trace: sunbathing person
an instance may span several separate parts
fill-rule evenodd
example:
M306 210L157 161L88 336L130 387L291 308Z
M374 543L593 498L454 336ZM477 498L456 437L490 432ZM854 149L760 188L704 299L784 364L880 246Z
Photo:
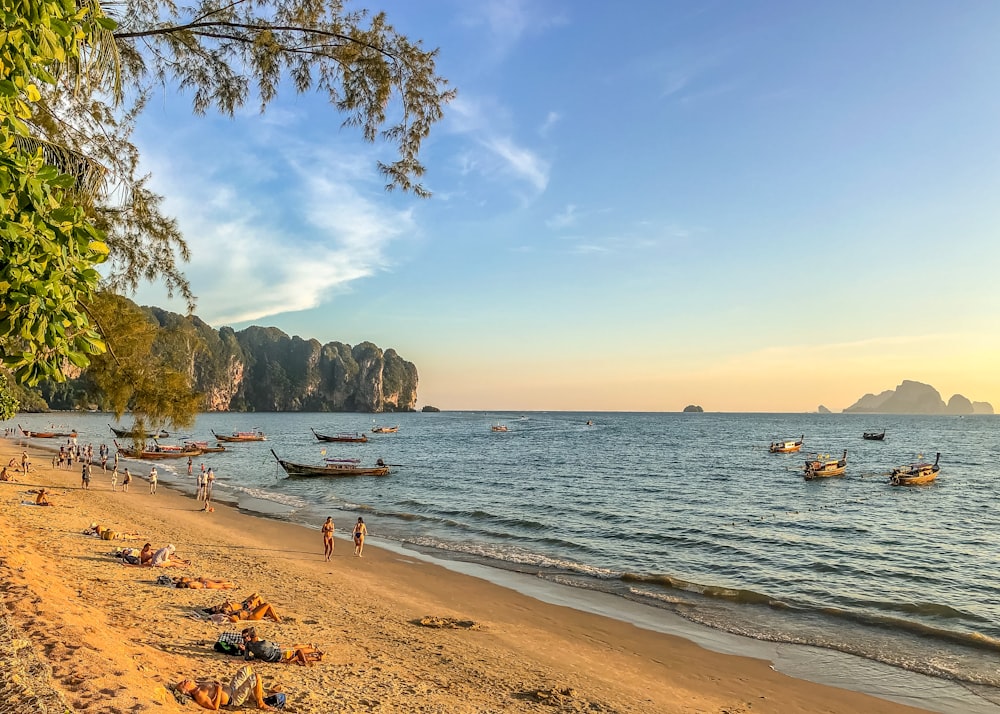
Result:
M153 567L181 567L184 565L189 565L190 561L177 558L171 559L176 550L173 544L168 545L156 551L148 564Z
M139 554L139 565L149 565L155 553L154 549L152 547L151 543L145 543Z
M8 471L8 467L4 466L0 472L0 481L11 482L15 481L13 474Z
M46 496L47 492L44 488L38 490L35 502L36 505L43 506L52 506L53 504L49 502Z
M273 642L259 639L255 627L249 627L242 631L243 640L246 651L245 656L246 661L255 658L268 662L295 662L303 666L312 666L313 662L322 660L323 653L312 645L294 645L285 649Z
M271 604L263 601L257 593L253 593L238 605L228 601L206 610L209 614L223 614L228 616L229 621L234 622L244 620L256 621L268 618L281 623L281 618Z
M177 588L204 589L234 589L237 587L235 583L229 580L215 579L210 579L202 577L194 578L190 578L183 576L174 579L174 583Z
M174 685L177 690L190 696L197 704L206 709L217 711L224 706L233 708L243 706L253 697L258 708L265 710L273 709L265 703L262 682L251 666L247 665L236 672L227 686L217 681L198 682L188 679Z

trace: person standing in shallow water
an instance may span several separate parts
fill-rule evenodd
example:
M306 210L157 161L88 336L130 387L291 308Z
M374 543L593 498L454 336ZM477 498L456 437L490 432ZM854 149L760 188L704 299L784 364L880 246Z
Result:
M321 531L323 535L325 561L330 561L334 548L334 542L333 538L334 532L334 524L332 517L328 517L322 526Z
M357 522L353 530L353 537L355 545L355 555L362 558L363 547L365 539L367 533L367 529L362 517L359 517Z

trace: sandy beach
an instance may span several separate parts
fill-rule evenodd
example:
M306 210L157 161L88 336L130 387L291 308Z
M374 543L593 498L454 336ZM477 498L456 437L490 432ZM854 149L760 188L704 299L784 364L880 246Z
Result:
M31 472L14 483L0 483L4 517L0 521L0 586L5 607L0 618L0 712L54 712L63 710L116 713L202 711L192 700L179 701L169 687L183 678L213 678L226 682L244 661L212 651L220 632L241 630L242 623L217 624L194 616L194 611L257 592L274 605L284 621L256 623L262 637L282 644L313 643L326 654L314 667L254 662L267 688L277 685L288 695L287 711L308 714L351 712L620 712L709 712L715 714L880 712L888 714L923 711L866 695L795 679L773 671L767 661L711 652L681 638L641 629L624 622L542 602L497 585L367 544L362 558L354 558L348 523L339 523L333 560L325 563L319 530L245 514L221 504L209 514L192 498L162 487L152 496L144 479L134 479L129 493L114 492L98 466L90 490L81 490L78 469L51 469L51 453L30 448ZM108 555L114 548L148 541L157 547L171 543L191 565L181 569L127 567ZM240 586L234 590L191 590L156 585L156 578L165 575L231 579ZM137 535L136 542L106 541L82 533L92 522ZM0 460L20 459L21 446L0 440ZM52 507L35 506L32 489L51 488Z

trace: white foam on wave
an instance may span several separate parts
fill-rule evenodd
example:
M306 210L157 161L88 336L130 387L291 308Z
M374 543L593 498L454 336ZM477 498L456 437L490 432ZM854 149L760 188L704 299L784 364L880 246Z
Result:
M629 589L630 594L636 596L673 604L679 604L685 602L681 599L670 595L639 589L633 587Z
M412 539L404 539L405 543L447 551L456 552L487 559L522 565L551 569L567 570L601 579L614 579L620 577L621 573L607 569L585 565L571 560L556 558L524 550L516 546L486 543L452 542L426 537L420 537Z
M295 509L305 508L311 504L304 499L297 496L285 494L278 494L258 488L251 487L235 486L231 484L226 484L226 488L231 491L244 494L253 498L261 500L275 503Z

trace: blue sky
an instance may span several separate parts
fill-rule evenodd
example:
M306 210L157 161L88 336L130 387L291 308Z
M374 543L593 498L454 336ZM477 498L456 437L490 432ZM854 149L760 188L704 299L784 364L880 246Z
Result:
M321 97L285 91L263 116L252 105L236 119L192 116L189 97L166 90L151 103L136 134L146 165L186 234L194 256L186 271L199 298L197 314L214 326L272 325L302 337L393 347L419 367L419 402L450 409L678 410L692 402L712 411L813 411L821 403L835 410L910 378L1000 406L997 270L1000 220L1000 42L1000 2L630 2L623 3L431 0L380 3L397 30L440 50L439 70L459 91L422 150L431 200L384 192L374 162L391 157L388 147L366 144ZM146 286L136 299L173 308L157 286Z

